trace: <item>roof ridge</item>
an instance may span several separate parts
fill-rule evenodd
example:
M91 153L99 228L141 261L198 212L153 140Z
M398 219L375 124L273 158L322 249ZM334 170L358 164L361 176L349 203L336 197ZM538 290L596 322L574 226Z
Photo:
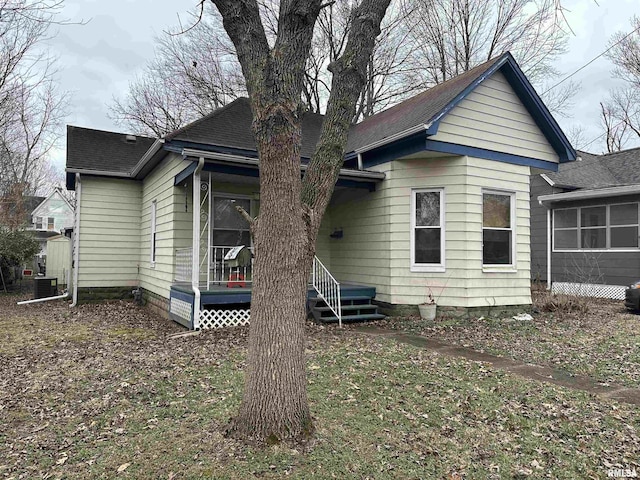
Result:
M241 101L249 101L249 97L240 96L232 101L195 120L167 134L163 138L166 140L170 140L183 133L187 130L207 120L216 116L229 109L233 105Z
M86 130L101 133L105 133L115 135L131 135L137 137L151 140L155 140L155 137L150 137L146 135L136 134L135 133L119 132L113 131L94 128L86 127L75 125L67 124L67 129L75 129Z
M640 145L639 147L635 147L623 150L621 150L614 152L608 152L600 155L603 157L614 156L622 154L636 150L640 150Z

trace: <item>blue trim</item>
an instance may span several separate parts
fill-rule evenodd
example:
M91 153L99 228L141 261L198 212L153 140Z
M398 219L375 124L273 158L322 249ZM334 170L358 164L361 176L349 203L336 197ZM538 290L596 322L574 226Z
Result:
M257 167L247 166L246 167L219 163L214 163L206 162L203 168L203 171L236 175L251 177L255 178L259 177L259 171ZM376 182L372 181L368 182L363 182L339 178L336 184L337 186L366 189L370 191L375 191L375 186ZM176 175L174 179L174 186L179 185L192 175L196 167L196 162L190 162L192 163Z
M413 135L393 142L362 154L363 164L364 169L391 161L395 159L417 153L425 150L425 143L426 137L425 132L419 132Z
M257 152L253 150L248 150L230 147L205 144L200 143L174 140L172 140L165 143L162 147L166 150L177 153L182 153L182 150L186 148L200 150L208 152L218 153L243 156L251 158L258 158ZM234 128L231 124L229 127Z
M174 186L178 186L179 185L190 177L193 173L197 167L197 163L195 162L191 162L188 166L175 176L174 182Z
M533 167L557 172L559 165L553 162L510 154L484 149L431 140L426 140L425 150L464 156L468 156L518 165Z
M185 320L173 314L169 310L169 316L172 320L177 322L193 331L193 325L194 303L195 296L193 292L189 293L174 289L175 288L171 287L170 292L170 299L175 298L186 302L191 305L191 312L189 321L185 321Z
M429 120L431 124L427 131L427 135L431 136L437 134L440 123L444 117L473 91L477 88L479 84L499 70L503 73L505 77L533 118L535 122L541 130L558 155L561 163L572 161L578 156L560 127L522 71L513 57L507 52L488 69L469 85L450 102L436 115Z

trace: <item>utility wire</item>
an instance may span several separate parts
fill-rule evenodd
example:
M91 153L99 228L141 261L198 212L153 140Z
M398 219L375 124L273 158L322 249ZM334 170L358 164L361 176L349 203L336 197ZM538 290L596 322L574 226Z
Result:
M607 53L616 46L628 38L633 34L640 30L640 25L616 42L608 47L608 48L595 57L585 64L552 86L541 94L544 95L561 84L597 60Z

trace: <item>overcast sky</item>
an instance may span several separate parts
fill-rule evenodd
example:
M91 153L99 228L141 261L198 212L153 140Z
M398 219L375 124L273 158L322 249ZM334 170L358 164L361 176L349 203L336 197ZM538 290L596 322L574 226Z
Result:
M184 0L180 2L165 0L66 0L61 17L74 22L89 21L84 25L67 25L60 27L57 36L50 41L49 48L59 59L61 89L71 93L68 116L65 123L85 127L118 131L122 131L108 116L108 105L114 96L123 96L129 83L153 55L154 45L153 38L168 27L177 24L179 13L184 20L187 11L197 5L198 0ZM640 2L635 0L578 0L563 0L569 23L576 35L570 38L568 53L561 58L557 65L558 70L567 76L606 49L609 38L617 31L630 31L630 17L635 14L640 15ZM601 58L573 77L581 86L576 98L573 118L556 118L564 129L576 124L583 126L585 141L591 141L603 132L599 124L599 102L616 82L611 76L612 66L606 58ZM64 170L65 148L63 140L54 154L54 161L57 167ZM599 153L605 149L602 137L589 146L588 151Z

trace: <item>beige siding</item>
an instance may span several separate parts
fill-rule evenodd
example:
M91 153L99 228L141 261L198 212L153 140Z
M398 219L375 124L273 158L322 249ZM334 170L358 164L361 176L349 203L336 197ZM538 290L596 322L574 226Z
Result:
M377 287L378 300L396 304L417 304L423 302L430 286L440 305L471 307L478 306L524 304L530 303L529 280L529 168L467 157L450 157L398 160L381 166L387 177L374 192L358 198L335 203L331 208L332 227L344 227L344 238L331 244L332 271L341 281L369 284ZM414 188L443 188L445 197L445 272L411 272L410 248L411 228L411 195ZM482 188L498 189L515 192L517 268L491 272L482 269Z
M377 286L377 300L391 302L389 287L391 253L389 230L389 184L385 181L378 185L375 193L362 190L337 192L328 210L332 229L343 229L343 238L330 240L331 273L341 282L349 282ZM373 168L389 175L390 163Z
M191 222L192 216L191 187L174 186L174 177L189 164L176 154L170 154L144 179L142 191L141 232L141 246L139 258L140 268L140 286L152 292L167 298L175 273L174 261L176 248L191 247ZM156 201L156 230L157 234L156 255L156 262L152 266L151 259L151 204Z
M138 265L140 254L140 213L142 188L140 182L129 180L83 176L81 180L79 257L78 288L136 286L138 282Z
M437 134L431 139L480 148L558 163L558 156L549 143L544 135L517 96L502 73L497 72L485 80L446 116L441 121Z

